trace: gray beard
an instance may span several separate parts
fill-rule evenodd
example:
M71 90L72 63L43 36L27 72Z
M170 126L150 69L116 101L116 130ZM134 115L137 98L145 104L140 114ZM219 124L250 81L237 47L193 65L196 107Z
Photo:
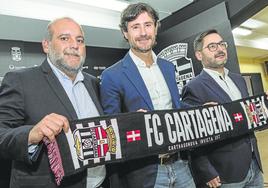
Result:
M55 66L63 72L67 74L68 75L77 75L80 70L82 70L83 64L85 63L79 63L81 64L77 67L72 67L67 64L66 63L63 58L59 58L61 59L58 59L54 61L55 63L52 62Z
M75 67L72 67L67 64L64 59L57 54L53 52L50 49L49 52L48 56L52 64L56 66L56 67L67 75L69 75L73 76L77 75L80 70L82 70L83 65L85 61L85 57L82 58L80 62L79 66Z

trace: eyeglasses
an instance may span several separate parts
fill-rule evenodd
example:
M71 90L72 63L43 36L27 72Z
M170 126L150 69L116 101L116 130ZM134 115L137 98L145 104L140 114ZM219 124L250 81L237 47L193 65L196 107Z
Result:
M222 49L226 49L228 47L228 43L223 41L222 41L218 43L211 43L209 44L205 47L202 49L208 48L210 52L215 52L218 48L219 45Z

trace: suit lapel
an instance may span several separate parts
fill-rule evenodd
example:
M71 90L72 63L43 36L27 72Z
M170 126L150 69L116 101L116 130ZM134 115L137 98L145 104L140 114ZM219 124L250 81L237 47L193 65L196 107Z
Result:
M64 89L55 75L52 70L47 61L44 61L41 67L45 77L47 80L50 86L55 94L59 99L72 119L77 119L77 115L74 108L73 108L72 104L67 95Z
M218 91L216 92L212 92L220 98L223 103L232 101L228 94L224 91L212 77L207 73L203 70L202 71L200 74L200 77L208 88L213 91Z
M242 84L238 78L237 80L237 76L236 78L233 73L229 72L228 76L230 77L233 82L234 82L238 89L241 93L242 98L244 98L248 97L248 93L247 88L243 87L245 86L243 82Z
M161 71L164 78L169 89L169 90L172 100L173 107L177 108L179 107L179 103L177 102L181 99L179 99L178 90L177 86L173 84L175 79L175 68L173 73L168 70L171 68L167 67L167 63L164 62L159 59L157 59L157 63ZM174 87L175 86L177 87Z
M97 109L101 116L103 113L103 111L101 106L99 102L99 100L95 92L95 90L90 79L86 76L84 74L84 84L91 98Z
M153 110L153 105L147 89L143 80L135 64L129 55L130 54L127 54L122 61L123 61L123 65L124 69L123 72L125 75L135 87L140 95L141 95L145 102L148 106L150 110Z

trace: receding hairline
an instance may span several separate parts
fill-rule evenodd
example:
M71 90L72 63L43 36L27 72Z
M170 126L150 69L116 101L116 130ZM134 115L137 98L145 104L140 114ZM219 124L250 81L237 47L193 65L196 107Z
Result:
M54 25L58 22L63 20L67 20L72 22L79 26L80 29L82 33L82 36L84 36L84 32L82 26L76 21L72 18L68 17L60 17L62 18L57 18L53 20L48 23L47 28L45 39L51 40L53 35L53 29L52 29Z

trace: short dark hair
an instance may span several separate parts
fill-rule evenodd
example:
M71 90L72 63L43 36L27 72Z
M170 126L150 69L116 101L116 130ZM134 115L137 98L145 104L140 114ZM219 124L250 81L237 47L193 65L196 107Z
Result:
M196 37L194 41L194 51L197 52L195 51L200 51L203 47L203 42L204 42L203 40L206 36L214 33L219 34L219 32L215 29L211 29L209 30L208 30L204 32L203 32Z
M135 20L141 13L146 12L153 18L155 26L157 25L159 19L159 15L158 14L151 6L145 3L138 3L134 4L131 4L125 9L124 10L121 14L121 20L119 26L122 32L127 32L127 26L128 22Z

